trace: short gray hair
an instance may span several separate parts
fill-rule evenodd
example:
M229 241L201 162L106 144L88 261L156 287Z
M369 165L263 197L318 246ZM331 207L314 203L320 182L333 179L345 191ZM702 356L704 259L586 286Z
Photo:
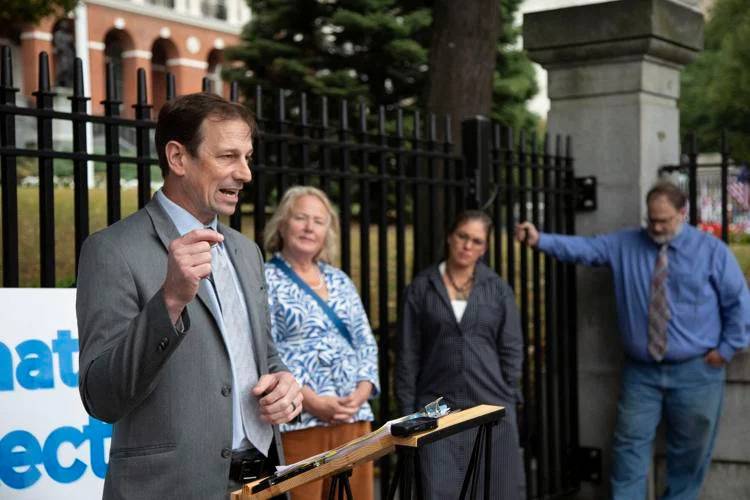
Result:
M666 197L670 204L677 210L683 209L687 204L688 199L686 194L675 184L669 181L664 180L660 180L651 187L646 196L646 203L648 204L654 198L660 196Z
M330 200L322 190L312 186L293 186L285 192L276 210L264 228L264 247L267 252L272 253L281 251L283 247L283 240L280 233L281 226L289 220L292 208L298 199L304 196L315 196L322 202L329 214L329 222L323 246L320 252L315 256L315 260L320 260L330 263L337 256L338 242L340 234L340 227L338 214Z

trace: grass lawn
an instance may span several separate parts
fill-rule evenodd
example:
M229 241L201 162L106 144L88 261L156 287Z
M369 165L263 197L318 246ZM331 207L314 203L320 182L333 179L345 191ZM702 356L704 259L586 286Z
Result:
M19 211L19 254L20 280L22 288L39 286L39 235L38 190L34 187L18 187ZM75 270L74 259L73 197L72 188L56 188L55 193L55 208L56 274L58 286L71 286L74 281ZM396 303L396 227L390 226L387 239L388 247L387 266L388 276L388 307L390 320L395 321ZM371 320L375 326L378 320L378 273L380 268L377 250L377 226L370 226L369 234L371 248L370 271L370 282ZM89 190L90 223L91 233L106 226L106 194L103 188ZM361 290L361 266L359 255L361 242L359 224L353 224L351 228L351 277ZM731 247L746 277L750 277L750 243L733 243ZM137 193L135 189L122 190L122 217L126 216L137 209ZM411 265L413 253L413 231L408 227L406 237L406 278L412 275ZM248 216L243 219L243 233L252 239L254 233L252 217ZM516 245L516 255L518 259L519 249Z
M34 187L18 187L19 264L20 287L38 287L40 282L39 234L40 230L38 189ZM56 278L57 286L71 286L75 278L75 254L73 196L72 188L55 188L55 236ZM91 232L104 228L106 224L106 193L104 189L93 189L89 191L90 228ZM137 191L134 189L121 191L123 217L135 211L137 207Z
M37 287L40 283L40 277L38 189L34 187L19 187L18 192L19 216L19 252L20 286L25 287ZM73 190L69 188L57 188L54 193L55 203L55 232L56 278L57 286L64 287L73 285L75 278L75 255ZM369 230L371 248L371 258L369 264L370 278L371 322L377 327L378 317L378 273L380 268L377 250L377 226L371 226ZM388 289L389 297L388 304L390 321L396 321L396 227L390 226L388 232ZM106 227L106 191L102 188L89 190L90 231L94 232ZM352 224L351 231L352 278L361 291L361 268L359 256L361 242L359 224ZM122 206L122 218L137 210L137 191L133 189L121 190ZM411 266L413 251L413 242L412 231L408 229L406 237L407 276L411 275ZM243 218L242 228L245 235L252 239L254 235L253 218L248 216ZM3 264L0 255L0 273ZM333 263L339 266L340 261Z
M750 244L746 243L734 243L730 245L730 246L739 263L740 267L742 270L746 278L750 281Z

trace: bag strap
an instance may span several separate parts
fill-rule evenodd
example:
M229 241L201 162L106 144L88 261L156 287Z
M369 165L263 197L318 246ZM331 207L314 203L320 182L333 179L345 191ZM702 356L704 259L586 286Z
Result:
M303 280L281 259L275 255L269 262L277 267L303 291L312 297L332 322L344 339L354 348L354 345L349 331L343 321L329 305L318 294L313 291L307 283Z

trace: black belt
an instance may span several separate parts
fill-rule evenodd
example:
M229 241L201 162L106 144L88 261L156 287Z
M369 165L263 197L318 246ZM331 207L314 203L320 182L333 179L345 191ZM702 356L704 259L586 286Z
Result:
M229 474L229 479L236 482L246 483L257 479L268 474L268 461L266 457L254 447L250 449L232 452Z

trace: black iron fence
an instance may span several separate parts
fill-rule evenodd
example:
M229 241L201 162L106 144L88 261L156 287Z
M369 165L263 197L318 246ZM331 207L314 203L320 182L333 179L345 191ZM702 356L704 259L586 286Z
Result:
M523 392L525 399L520 415L529 498L552 498L575 490L580 485L575 462L578 451L575 273L573 266L561 264L514 242L513 232L516 222L529 219L547 231L574 234L574 183L570 139L520 135L480 117L463 122L461 152L454 146L449 121L414 111L375 109L340 101L333 106L325 97L312 99L279 91L269 99L260 88L248 102L253 107L261 129L255 140L253 177L238 211L227 222L260 242L268 215L284 189L295 184L316 184L329 194L340 210L342 227L340 267L357 283L379 344L382 393L377 404L377 419L382 422L394 416L392 380L393 341L403 290L415 272L440 258L445 226L461 209L482 207L492 215L496 225L488 255L489 264L514 287L522 314L525 354ZM38 253L38 287L60 286L61 250L72 247L71 259L76 261L82 243L93 228L93 215L101 211L93 199L106 206L102 227L120 220L127 200L135 197L140 208L150 199L156 178L153 129L144 69L139 69L135 118L122 118L112 72L108 67L104 117L87 114L80 61L77 61L69 112L54 108L46 54L39 55L39 82L35 108L17 106L8 47L3 47L0 81L0 168L2 223L2 270L4 287L30 286L21 278L19 261ZM72 163L73 236L55 240L71 223L55 210L56 172L60 162ZM30 243L25 222L19 226L19 192L27 198L30 188L38 201L38 241ZM71 151L53 148L53 120L72 127ZM17 137L16 123L24 118L36 121L36 142ZM32 188L20 186L19 169L32 161L39 178ZM103 130L103 152L92 147L87 129L93 123ZM121 187L124 169L135 169L136 196ZM123 129L136 138L134 153L120 151ZM167 74L167 99L175 96L174 76ZM88 185L91 162L97 167L95 186ZM390 464L381 463L382 479L388 479ZM98 198L92 192L101 191L99 177L106 195ZM232 85L231 99L238 99L237 85ZM204 90L210 91L209 80L204 80Z
M689 203L688 208L689 222L719 237L725 242L732 240L750 240L750 172L746 163L740 162L732 156L726 131L722 130L719 136L719 144L705 152L698 151L698 139L695 133L687 134L682 149L681 162L677 165L666 165L661 167L659 173L668 176L688 194Z

